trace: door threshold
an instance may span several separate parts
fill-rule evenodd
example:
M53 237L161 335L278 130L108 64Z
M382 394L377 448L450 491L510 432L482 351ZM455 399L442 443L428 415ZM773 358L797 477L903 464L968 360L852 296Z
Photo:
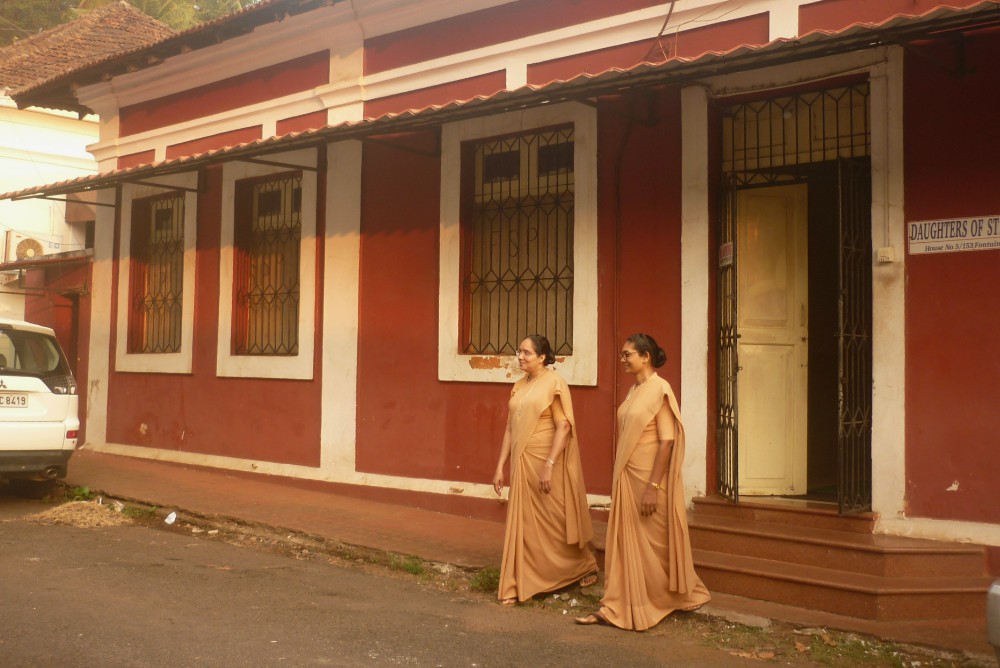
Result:
M782 496L776 495L762 496L740 495L738 504L754 504L789 507L804 508L819 510L831 510L837 513L839 506L835 499L826 499L818 498L808 495Z

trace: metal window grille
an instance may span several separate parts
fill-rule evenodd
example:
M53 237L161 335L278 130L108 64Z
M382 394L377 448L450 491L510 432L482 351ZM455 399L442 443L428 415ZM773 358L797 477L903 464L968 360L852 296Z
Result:
M574 236L574 148L573 129L571 125L463 143L462 226L462 279L463 297L462 320L462 351L467 354L513 354L526 334L541 333L548 338L557 354L572 354L573 346Z
M175 353L181 350L182 307L184 262L184 193L172 193L165 195L140 199L133 202L130 254L129 313L127 347L128 353Z
M299 323L301 212L301 174L296 172L237 182L237 217L235 230L233 352L240 355L298 355Z
M740 175L737 186L765 184L780 180L788 180L794 166L838 159L862 157L870 154L869 108L869 85L865 82L851 86L728 105L723 108L723 172Z

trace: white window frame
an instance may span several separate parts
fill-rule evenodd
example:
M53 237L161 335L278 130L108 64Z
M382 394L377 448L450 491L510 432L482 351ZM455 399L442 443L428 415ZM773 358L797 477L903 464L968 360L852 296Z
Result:
M122 187L121 200L116 333L115 370L119 372L183 374L192 373L192 361L197 222L197 192L184 191L184 233L181 340L180 351L173 353L145 353L129 352L127 348L129 316L132 214L134 200L168 193L170 188L125 183ZM198 183L197 171L157 177L157 184L195 190Z
M222 193L219 308L219 325L217 347L217 375L223 377L274 378L311 380L314 376L314 343L316 327L316 214L317 198L316 151L307 149L269 156L270 161L286 164L280 167L235 161L224 163ZM297 355L233 355L232 350L232 330L235 210L236 183L241 180L285 173L302 166L301 186L302 190L299 283L298 351Z
M574 280L573 303L573 354L559 357L555 367L571 385L597 386L597 292L598 282L597 247L597 111L580 103L564 103L556 105L445 124L442 131L440 234L439 331L438 378L445 381L508 383L521 375L515 355L468 355L459 353L459 337L461 242L461 146L463 142L570 123L574 126Z

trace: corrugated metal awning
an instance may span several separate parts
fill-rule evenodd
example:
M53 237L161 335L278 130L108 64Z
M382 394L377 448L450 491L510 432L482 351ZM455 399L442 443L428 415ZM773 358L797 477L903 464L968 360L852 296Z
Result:
M78 250L48 255L0 263L0 272L6 272L41 268L70 266L92 262L93 253L89 250Z

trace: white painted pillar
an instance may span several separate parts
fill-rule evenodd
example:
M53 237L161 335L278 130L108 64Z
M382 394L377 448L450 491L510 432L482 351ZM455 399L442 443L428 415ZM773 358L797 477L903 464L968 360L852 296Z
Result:
M887 520L904 516L906 487L905 468L906 433L905 428L905 283L903 107L903 53L901 48L893 47L887 51L886 61L873 67L870 76L872 192L872 249L888 246L895 247L896 263L874 265L872 279L873 315L872 338L873 373L872 440L872 478L873 510Z
M321 470L331 479L349 479L356 469L357 361L358 348L362 146L360 141L345 141L327 145L326 203L323 287L322 389L321 394Z
M708 94L703 87L689 87L681 91L682 146L681 257L681 367L682 415L686 436L686 456L682 471L685 483L685 497L689 502L692 496L704 494L707 487L706 457L707 453L708 358L709 238L708 155Z
M91 272L91 318L88 356L87 407L81 407L81 413L86 415L86 443L102 445L107 442L108 386L110 370L110 333L115 324L111 319L113 272L113 253L115 222L115 209L109 206L96 206L94 253ZM97 192L97 203L115 205L116 189L105 189Z

